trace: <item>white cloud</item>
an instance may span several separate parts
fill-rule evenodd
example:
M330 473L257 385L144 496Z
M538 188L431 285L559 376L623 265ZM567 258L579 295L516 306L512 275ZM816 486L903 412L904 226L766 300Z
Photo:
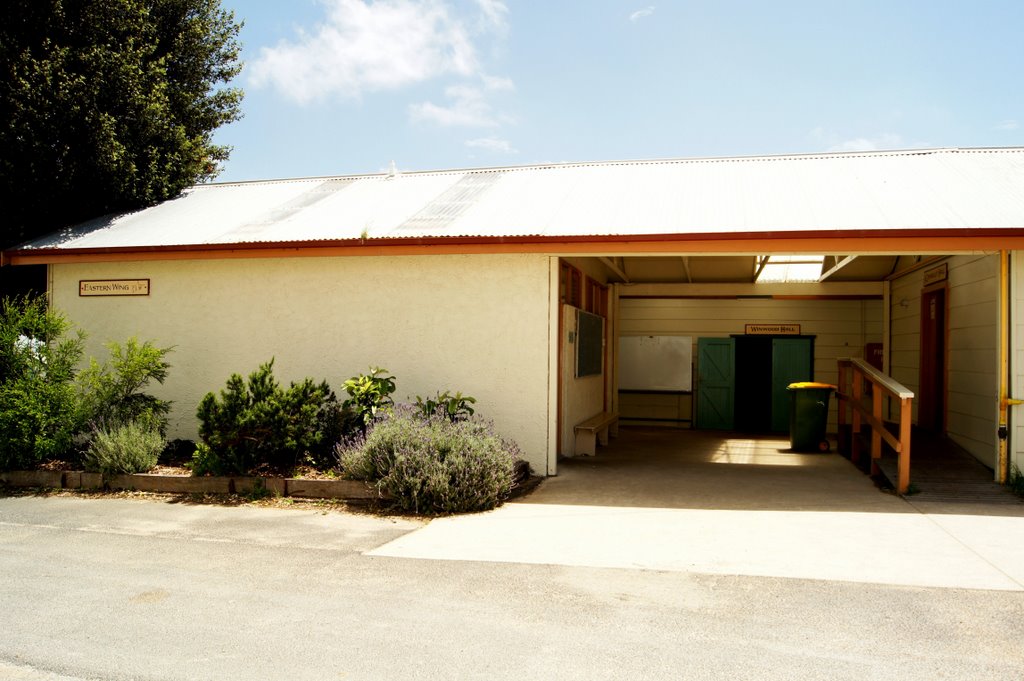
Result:
M1019 125L1017 120L1009 119L1001 122L994 126L994 130L1001 130L1010 131L1018 129Z
M257 87L270 86L300 104L336 95L358 97L365 91L394 89L443 76L476 77L482 75L472 33L443 0L374 0L324 0L328 11L326 21L309 32L301 31L293 41L283 40L273 47L263 47L251 66L251 84ZM504 26L506 7L497 0L477 0L484 22L491 27Z
M825 147L825 152L837 152L870 151L905 148L909 146L900 135L891 133L883 133L873 136L866 136L846 138L832 132L827 131L821 127L817 127L810 131L809 136L817 143ZM927 146L927 144L916 144L915 146Z
M508 28L507 16L508 14L508 8L503 0L475 0L481 12L480 26L483 30L494 30L500 33L504 33Z
M483 87L467 85L454 85L445 89L445 95L451 104L444 106L438 105L428 101L411 105L408 109L413 120L430 122L444 126L485 127L494 127L513 122L510 116L495 113L487 97L489 93L514 90L514 83L509 78L494 78L483 76Z
M631 22L636 22L640 19L650 16L655 12L655 6L649 6L642 9L635 11L628 17Z
M489 127L496 127L509 120L505 117L495 114L482 89L477 87L465 85L457 85L446 88L445 96L451 103L447 106L440 106L428 101L410 105L410 115L415 120L431 122L444 126Z
M486 89L492 91L512 91L516 89L513 82L510 78L502 77L494 77L483 75L483 81Z
M512 147L511 143L507 140L494 137L485 137L465 141L465 146L473 148L483 149L487 151L513 154L518 153L518 150Z

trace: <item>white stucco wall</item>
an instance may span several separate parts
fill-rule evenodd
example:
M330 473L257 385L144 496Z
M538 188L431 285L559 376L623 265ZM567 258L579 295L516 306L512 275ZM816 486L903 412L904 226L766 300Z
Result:
M168 358L173 366L166 384L153 392L174 401L170 437L196 438L195 408L205 392L222 389L231 372L246 374L274 356L275 374L283 384L307 376L327 380L343 399L340 382L377 364L397 376L396 400L404 401L442 389L458 390L477 398L477 412L494 420L499 433L516 440L536 472L546 472L549 449L549 351L552 293L549 258L541 255L428 255L391 257L251 259L52 265L50 271L52 302L90 335L86 353L105 358L104 342L134 336L176 349ZM149 278L152 292L146 297L78 297L79 279Z

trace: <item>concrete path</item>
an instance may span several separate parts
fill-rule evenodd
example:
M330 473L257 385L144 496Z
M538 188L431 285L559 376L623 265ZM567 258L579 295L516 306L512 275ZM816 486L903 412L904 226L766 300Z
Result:
M728 439L697 432L628 431L595 458L562 462L559 477L547 481L522 503L512 503L490 513L433 520L428 526L371 551L370 555L426 559L510 562L828 580L897 585L1024 591L1024 506L993 506L912 503L879 490L840 455L789 454L787 441L772 439Z

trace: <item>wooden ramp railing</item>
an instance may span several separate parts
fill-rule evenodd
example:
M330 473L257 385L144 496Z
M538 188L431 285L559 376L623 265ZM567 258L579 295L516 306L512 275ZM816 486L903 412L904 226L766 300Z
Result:
M848 422L852 426L849 444L851 461L858 462L860 458L860 434L863 424L871 428L871 475L879 474L877 461L881 456L881 444L883 439L896 452L898 459L896 490L898 494L906 494L910 483L911 420L911 407L914 393L877 370L862 359L838 359L838 423L841 434ZM893 435L885 426L883 419L883 400L886 396L899 402L898 437ZM848 412L852 412L852 419L847 420ZM865 384L871 389L865 392Z

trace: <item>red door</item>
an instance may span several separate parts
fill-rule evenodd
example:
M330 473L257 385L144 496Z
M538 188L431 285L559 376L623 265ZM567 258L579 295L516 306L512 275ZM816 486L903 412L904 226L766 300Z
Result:
M945 414L946 379L945 375L946 349L946 290L944 288L923 292L922 297L921 328L920 381L919 393L917 397L918 407L918 427L940 433L944 432Z

